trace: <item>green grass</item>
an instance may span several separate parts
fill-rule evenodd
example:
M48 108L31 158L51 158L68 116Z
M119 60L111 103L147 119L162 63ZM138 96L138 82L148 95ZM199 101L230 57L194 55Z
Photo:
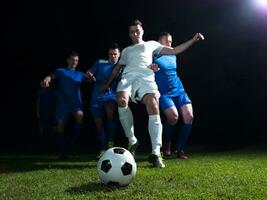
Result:
M139 199L180 199L184 200L189 199L236 199L267 200L267 150L232 150L234 151L211 152L195 151L191 152L190 160L181 160L174 158L165 160L166 168L162 169L151 168L150 164L146 160L147 154L137 155L137 173L135 178L131 184L126 187L106 186L100 183L97 172L96 167L97 162L92 155L86 155L76 156L66 161L60 161L52 156L32 156L26 155L0 156L0 199L35 199Z

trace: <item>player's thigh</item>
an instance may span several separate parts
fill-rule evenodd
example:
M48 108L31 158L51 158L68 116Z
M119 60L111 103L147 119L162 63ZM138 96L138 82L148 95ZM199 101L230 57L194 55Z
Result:
M193 119L193 111L192 104L190 99L186 93L181 93L177 98L176 96L174 100L176 107L180 108L179 109L180 114L181 113L184 123L188 124L192 123Z
M134 80L133 77L124 76L120 81L118 84L117 89L117 102L119 107L124 107L128 105L129 99L129 98L132 94L131 95L132 89L132 85Z
M156 104L158 104L158 100L160 96L156 82L155 83L154 79L152 80L145 80L141 79L137 81L135 81L134 89L136 92L136 94L135 95L137 100L141 100L144 104L146 100L145 100L147 97L147 95L149 99L151 96L154 100L153 101L152 103L154 103L156 99Z

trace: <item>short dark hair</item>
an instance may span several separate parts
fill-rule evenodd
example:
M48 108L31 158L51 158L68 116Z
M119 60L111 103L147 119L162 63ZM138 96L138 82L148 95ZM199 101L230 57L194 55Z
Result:
M115 42L111 43L110 43L108 47L108 50L113 49L119 49L120 50L119 44Z
M135 19L131 21L130 22L128 26L128 27L133 26L135 26L140 25L142 28L142 22L140 20L136 19Z
M80 55L75 51L71 50L73 51L71 51L67 54L67 58L76 57Z
M158 37L159 41L163 36L170 36L172 35L168 32L161 32Z

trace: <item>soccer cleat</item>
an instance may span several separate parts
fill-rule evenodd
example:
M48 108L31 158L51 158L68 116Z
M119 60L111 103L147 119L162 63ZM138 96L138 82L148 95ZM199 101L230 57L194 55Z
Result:
M176 153L176 157L182 159L188 159L188 155L182 150L174 152Z
M153 167L158 168L164 168L165 166L164 162L163 164L163 160L161 156L162 155L158 155L152 154L148 157L150 158L148 159L151 164L152 162Z
M136 151L139 145L139 144L138 140L135 144L130 144L129 142L128 147L128 149L133 156L134 157L135 157Z

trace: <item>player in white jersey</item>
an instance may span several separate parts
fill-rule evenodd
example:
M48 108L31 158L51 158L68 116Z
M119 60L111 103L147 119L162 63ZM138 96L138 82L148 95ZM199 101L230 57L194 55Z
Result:
M124 49L123 49L119 63L114 69L107 83L102 88L102 90L107 90L115 77L123 70L121 81L119 83L117 89L119 118L125 133L129 141L129 149L134 156L139 143L134 135L133 116L128 104L130 99L135 102L138 100L145 104L147 112L149 116L148 126L152 147L152 153L149 159L154 167L161 168L165 167L160 154L160 149L162 145L162 127L159 108L159 94L157 85L155 81L155 76L150 67L152 63L154 53L155 54L178 54L184 50L189 44L185 43L183 46L179 46L172 48L166 47L155 41L144 42L143 39L144 30L140 21L136 19L129 24L129 35L132 41L132 45ZM199 39L203 36L199 33Z

